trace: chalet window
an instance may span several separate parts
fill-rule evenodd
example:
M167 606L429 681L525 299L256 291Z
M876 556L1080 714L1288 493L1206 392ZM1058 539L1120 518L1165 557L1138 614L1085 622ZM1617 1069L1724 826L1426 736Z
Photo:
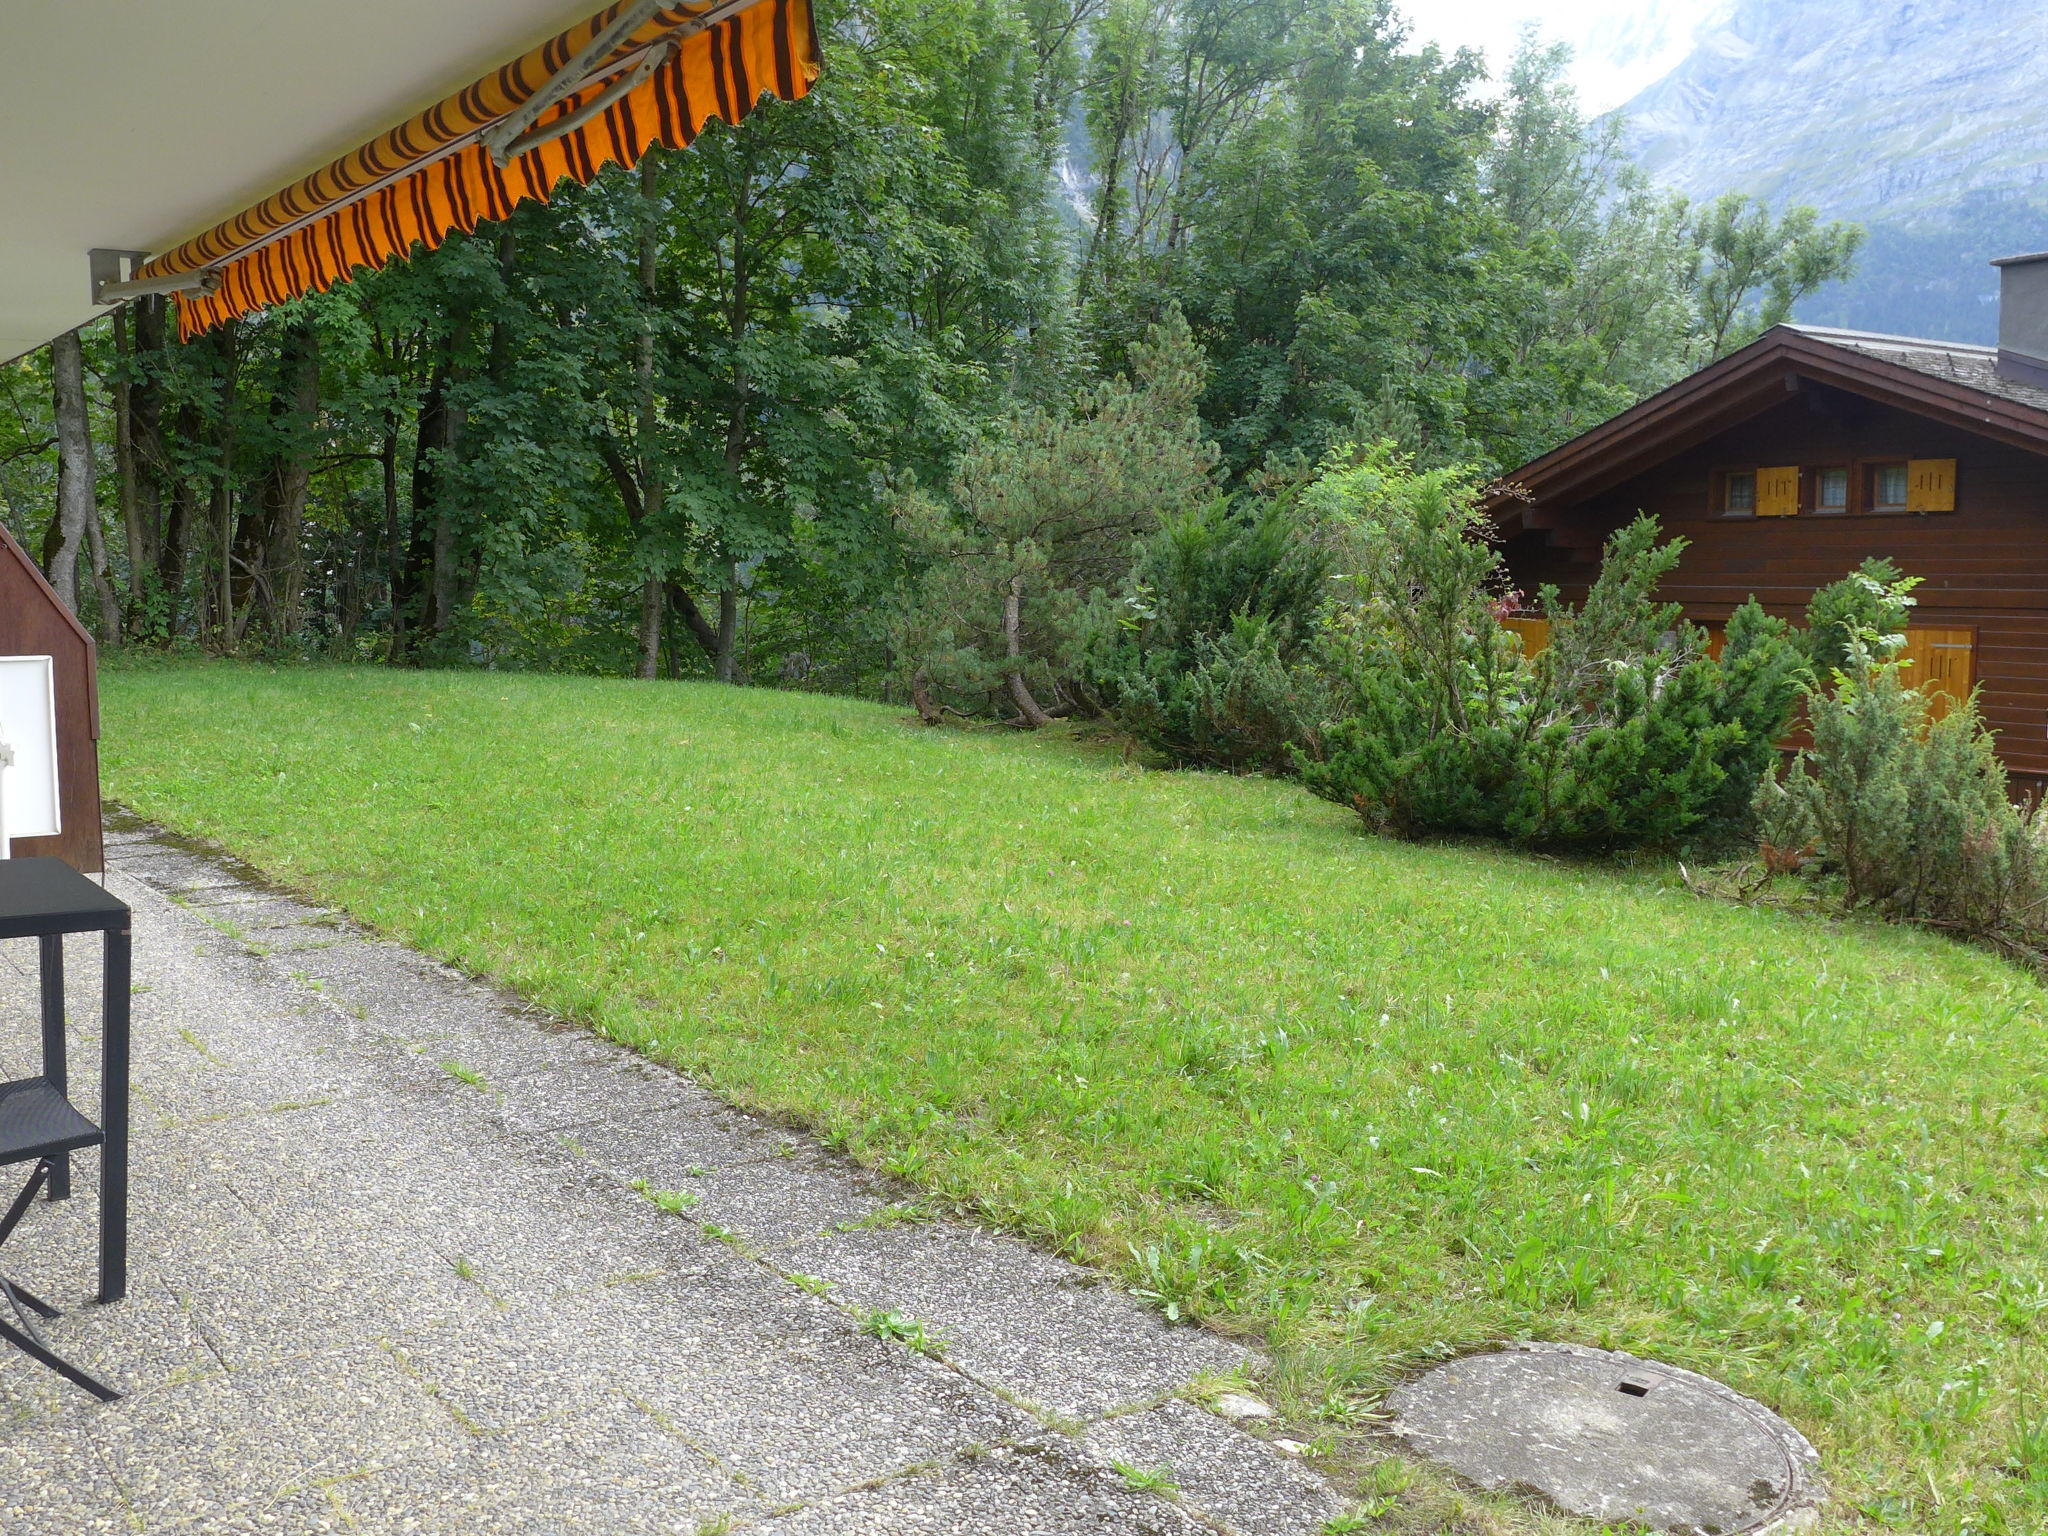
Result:
M1908 465L1902 462L1873 465L1870 471L1870 510L1880 512L1901 512L1907 509L1909 482Z
M1756 508L1756 476L1754 471L1734 471L1725 475L1723 481L1723 504L1721 510L1727 515L1754 515Z
M1858 465L1782 466L1720 471L1712 476L1710 494L1714 510L1725 517L1792 517L1803 513L1842 515L1852 512L1899 513L1953 512L1956 508L1956 460L1865 461Z

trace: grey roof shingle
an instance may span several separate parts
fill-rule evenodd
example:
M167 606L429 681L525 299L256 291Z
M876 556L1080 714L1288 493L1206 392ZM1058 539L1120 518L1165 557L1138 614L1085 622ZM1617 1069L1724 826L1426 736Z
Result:
M2048 413L2048 389L2008 379L1998 373L1996 348L1834 328L1794 325L1787 328L1826 344L1862 354Z

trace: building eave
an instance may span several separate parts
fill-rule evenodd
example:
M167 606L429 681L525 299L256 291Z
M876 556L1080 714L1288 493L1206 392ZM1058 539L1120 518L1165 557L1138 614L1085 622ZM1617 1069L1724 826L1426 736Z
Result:
M2048 457L2048 411L1918 370L1792 326L1778 326L1744 348L1691 375L1503 477L1488 493L1488 508L1503 519L1517 510L1536 514L1590 498L1771 408L1807 381L1824 384Z

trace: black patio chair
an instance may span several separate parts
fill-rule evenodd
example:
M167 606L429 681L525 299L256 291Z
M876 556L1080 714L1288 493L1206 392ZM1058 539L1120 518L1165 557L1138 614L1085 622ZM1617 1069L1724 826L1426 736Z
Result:
M30 1162L35 1165L25 1186L0 1220L0 1247L4 1245L50 1178L55 1160L65 1154L103 1142L103 1131L83 1116L49 1080L40 1077L0 1083L0 1167ZM104 1401L113 1401L122 1394L56 1354L46 1343L31 1313L47 1320L59 1317L62 1313L5 1276L0 1274L0 1299L7 1311L0 1313L0 1339Z

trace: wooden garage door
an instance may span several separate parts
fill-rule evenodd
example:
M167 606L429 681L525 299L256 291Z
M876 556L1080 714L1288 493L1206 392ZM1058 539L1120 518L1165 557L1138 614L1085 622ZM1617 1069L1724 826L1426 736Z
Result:
M1930 696L1930 713L1935 719L1944 716L1956 702L1967 697L1974 684L1974 628L1931 627L1908 627L1903 657L1911 663L1906 678Z

